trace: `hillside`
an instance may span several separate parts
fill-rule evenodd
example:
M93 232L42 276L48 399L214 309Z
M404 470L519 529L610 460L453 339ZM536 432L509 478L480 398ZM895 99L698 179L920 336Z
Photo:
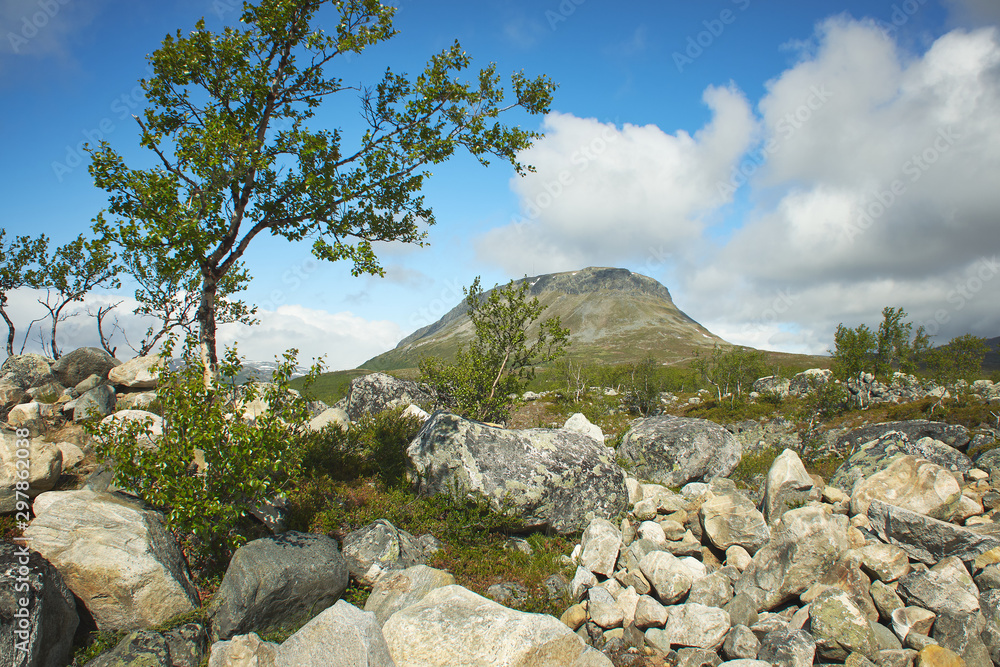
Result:
M558 316L571 333L567 357L587 364L630 362L652 354L662 363L677 363L689 359L698 350L710 349L716 345L730 345L676 307L667 288L654 279L624 269L591 267L578 271L541 275L516 281L528 280L531 285L530 294L546 307L541 318ZM415 368L424 356L435 356L452 359L458 346L472 340L473 329L464 300L436 322L407 336L392 350L367 361L359 367L370 370L395 370Z

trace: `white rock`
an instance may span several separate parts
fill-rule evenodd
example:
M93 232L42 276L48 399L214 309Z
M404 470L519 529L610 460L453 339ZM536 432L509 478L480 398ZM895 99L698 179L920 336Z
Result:
M345 410L339 407L332 407L325 410L310 421L308 425L309 429L313 431L318 431L331 424L335 424L343 429L348 427L350 423Z
M282 644L277 652L275 667L301 667L307 665L363 665L367 667L396 667L374 613L361 611L344 600L340 600L311 620Z
M603 431L599 426L593 424L581 413L574 413L564 424L563 429L583 434L588 436L602 444L605 442Z
M667 539L664 530L659 523L652 521L643 521L640 525L638 531L638 535L640 539L647 539L661 547L665 547Z
M229 640L216 642L211 646L208 667L273 667L279 646L275 643L261 641L256 633L250 633L245 635L238 635Z
M158 376L164 360L158 355L148 355L134 358L111 369L108 373L108 380L113 384L135 389L141 389L156 388L158 381Z
M710 650L715 650L721 646L732 624L729 613L722 609L695 603L689 603L668 608L667 622L663 631L663 635L671 645L694 647Z
M690 569L677 558L668 552L662 551L654 551L645 555L640 561L640 570L653 588L659 600L666 605L674 604L683 598L689 590L694 578Z
M17 502L16 483L22 479L19 475L22 470L23 462L27 461L28 496L33 498L44 492L52 489L58 480L62 470L63 459L61 450L54 445L34 437L19 439L14 434L0 433L0 512L8 513L15 511ZM19 454L27 454L26 458Z
M158 441L163 433L163 418L155 413L142 410L122 410L104 417L101 421L101 425L113 424L120 428L125 428L128 423L136 422L142 425L147 425L146 434L137 439L139 446L148 449L156 449Z
M606 519L596 518L591 520L581 538L582 553L581 558L581 565L591 572L609 577L613 574L622 542L621 532L616 526Z
M20 404L13 407L8 414L7 418L7 422L11 427L18 428L28 428L37 427L44 418L49 416L53 413L54 407L50 404L33 401L32 402Z
M415 418L425 423L429 419L430 415L418 406L411 403L402 413L402 417Z

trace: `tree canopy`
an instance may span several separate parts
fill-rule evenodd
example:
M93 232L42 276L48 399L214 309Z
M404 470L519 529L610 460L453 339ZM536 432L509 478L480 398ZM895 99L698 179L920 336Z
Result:
M383 273L372 244L378 241L422 242L435 215L420 193L430 165L441 163L463 148L485 166L494 157L510 163L519 175L530 169L516 159L540 134L497 122L499 114L517 107L530 114L547 113L555 85L545 75L532 79L517 71L512 75L510 100L492 63L464 83L459 76L472 62L458 42L431 57L422 72L412 79L389 70L371 87L353 86L324 70L350 61L343 57L392 38L394 8L372 0L263 0L245 4L240 25L213 34L201 20L186 37L179 30L149 57L153 74L140 82L149 104L138 120L142 146L152 151L158 165L149 169L131 169L106 141L93 148L90 170L98 186L110 193L108 209L118 220L99 223L99 232L125 248L152 255L167 274L178 275L195 266L200 276L199 322L201 354L208 382L217 364L215 333L218 289L224 277L239 271L246 248L260 235L279 236L289 241L312 240L312 253L321 260L351 260L354 275ZM367 129L358 137L347 137L342 129L314 129L306 125L322 102L334 95L356 92ZM331 31L320 26L317 15L325 7L336 13Z

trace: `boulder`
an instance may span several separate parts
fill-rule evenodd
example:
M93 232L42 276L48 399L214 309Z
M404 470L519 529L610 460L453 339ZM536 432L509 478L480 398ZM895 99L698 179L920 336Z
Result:
M405 569L425 562L428 557L419 539L405 531L399 529L387 520L382 519L374 522L345 536L342 543L343 553L351 576L360 581L375 582L385 571Z
M338 407L332 407L327 409L315 417L311 419L308 425L309 429L314 431L318 431L330 425L335 425L343 429L350 425L350 421L344 408Z
M851 496L851 514L866 514L871 501L876 498L888 504L903 507L915 512L939 519L946 520L956 511L961 494L961 488L952 473L929 461L909 455L897 455L886 468L856 483Z
M146 434L138 437L137 444L141 447L147 449L154 449L163 433L163 418L159 415L144 410L133 409L129 410L120 410L101 419L101 425L113 424L120 429L133 422L146 426Z
M602 429L598 426L592 423L581 413L576 413L567 419L563 427L565 430L589 436L598 442L603 445L605 441L604 435Z
M79 620L73 595L56 569L36 552L21 544L0 541L0 606L0 663L7 665L25 665L35 667L60 667L69 663L73 652L73 639Z
M619 552L622 545L622 535L620 530L607 519L596 518L591 521L581 537L582 552L581 557L581 565L590 572L608 577L614 574Z
M790 379L773 376L768 376L757 379L753 384L752 391L761 394L776 395L783 399L787 397L789 392L790 383Z
M836 588L831 588L825 591L810 604L810 621L811 631L818 641L818 650L821 657L834 660L844 660L852 652L860 653L877 664L879 647L876 636L863 612L857 606L848 594Z
M376 667L396 667L374 614L360 610L344 600L340 600L314 618L278 647L274 667L301 667L309 665L334 665Z
M880 581L885 582L895 581L909 573L911 569L906 552L900 547L895 545L878 543L871 543L861 547L858 551L863 569L871 574Z
M1000 546L1000 537L979 533L967 528L939 520L874 499L869 506L867 516L872 531L876 533L883 542L899 546L913 559L932 564L948 556L956 556L965 561L974 560L976 556Z
M815 486L815 482L808 474L798 455L790 449L785 449L773 462L766 477L761 507L764 518L769 524L778 520L784 512L791 508L804 506Z
M51 372L63 386L73 387L93 375L99 376L102 380L107 378L111 369L122 363L102 349L93 347L82 347L62 356L51 367Z
M308 620L340 599L348 585L348 568L335 540L324 535L290 531L278 536L271 536L252 541L235 552L209 610L212 641L230 639L233 635L294 627Z
M897 586L897 592L907 605L920 607L940 616L963 616L980 611L980 603L975 587L970 578L968 582L963 582L961 577L947 570L934 569L914 571L900 579Z
M365 611L373 612L379 625L383 625L393 613L421 601L431 590L455 584L455 578L449 573L422 565L416 565L405 569L387 574L379 579L374 585L364 607Z
M0 417L6 417L7 412L15 406L26 400L30 396L21 387L10 382L0 381Z
M116 407L116 396L113 388L109 385L102 385L92 389L75 400L73 411L73 421L78 422L89 419L102 418L113 413Z
M198 604L198 595L188 576L181 552L158 513L138 507L113 494L81 490L42 493L34 501L35 518L24 532L32 547L57 568L71 590L85 605L101 630L137 629L158 624L178 614L193 610Z
M829 513L819 506L808 506L787 511L772 532L772 537L753 557L751 562L736 581L734 588L736 595L743 593L753 600L757 611L774 609L804 591L834 566L843 551L849 548L848 517Z
M526 613L509 609L457 585L434 589L419 602L393 614L382 628L391 655L397 667L450 667L457 664L467 667L610 667L612 663L605 657L590 650L578 636L563 623L550 615Z
M672 605L683 599L688 593L694 580L693 572L679 559L667 551L652 551L641 558L639 567L642 574L652 587L659 601L665 605Z
M0 367L0 375L3 381L13 384L24 390L58 381L52 372L51 368L52 360L41 355L35 354L23 354L8 357Z
M53 405L33 401L28 403L23 403L15 406L7 413L7 424L13 428L26 428L34 432L38 432L43 430L45 418L53 414Z
M116 394L116 411L131 410L147 410L157 399L157 393L152 391L146 392L137 392L121 394Z
M652 629L647 631L647 635L659 636L658 642L660 645L683 646L714 650L721 647L732 625L729 614L722 609L693 603L668 607L668 618L663 630Z
M20 439L13 434L0 432L0 513L10 513L16 510L17 505L16 482L28 481L27 495L32 498L53 488L61 475L63 459L62 453L58 446L41 440L35 437ZM24 472L24 468L18 469L26 461L28 465L26 480L19 476L19 472ZM27 454L26 459L19 454Z
M711 545L722 551L734 545L742 546L748 553L753 554L770 538L770 530L763 515L743 493L735 492L715 496L702 503L699 514L704 533Z
M663 416L639 419L625 435L617 450L617 456L631 462L635 476L666 486L682 486L693 481L707 481L715 477L724 477L730 474L738 464L742 455L742 443L724 428L708 420Z
M928 437L941 442L955 449L961 449L969 443L969 434L967 429L963 426L925 420L907 420L866 425L848 432L839 438L837 442L838 451L849 451L879 438L889 432L894 431L904 434L909 442L914 443L923 438ZM944 467L949 467L938 461L934 461Z
M413 404L433 404L434 397L429 388L414 381L400 379L384 373L379 372L355 378L350 382L346 398L346 412L350 420L354 421L366 414L374 415L386 409Z
M163 633L150 630L140 630L132 632L123 639L112 649L87 663L87 667L124 667L128 666L157 667L196 667L201 664L206 649L207 637L204 627L197 623L189 623Z
M789 385L789 394L796 396L804 396L811 392L817 385L824 384L830 381L832 377L832 372L828 369L812 368L797 374L791 378Z
M244 635L238 635L227 641L214 642L211 647L208 667L274 667L279 645L271 642L261 641L257 633L251 633Z
M779 628L765 634L760 642L760 648L756 657L770 664L791 667L809 667L814 664L814 660L816 649L816 640L809 632L787 628Z
M610 457L607 449L589 437L563 430L544 429L508 430L465 419L448 413L435 412L405 451L411 467L409 473L418 494L426 496L447 493L462 497L477 495L485 497L496 510L508 511L518 518L518 528L525 530L548 528L561 534L583 531L593 518L615 517L627 508L628 496L624 472Z
M107 379L114 385L130 389L150 389L157 388L158 376L164 360L158 354L136 357L113 368L108 371Z

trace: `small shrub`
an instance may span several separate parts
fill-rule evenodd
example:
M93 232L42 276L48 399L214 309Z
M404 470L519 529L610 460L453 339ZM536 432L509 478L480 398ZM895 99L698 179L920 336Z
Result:
M739 463L729 476L731 480L745 488L757 488L762 477L766 476L774 461L781 452L778 448L774 447L760 451L744 454Z
M781 406L785 398L780 391L769 390L760 393L758 400L762 403L774 406Z

